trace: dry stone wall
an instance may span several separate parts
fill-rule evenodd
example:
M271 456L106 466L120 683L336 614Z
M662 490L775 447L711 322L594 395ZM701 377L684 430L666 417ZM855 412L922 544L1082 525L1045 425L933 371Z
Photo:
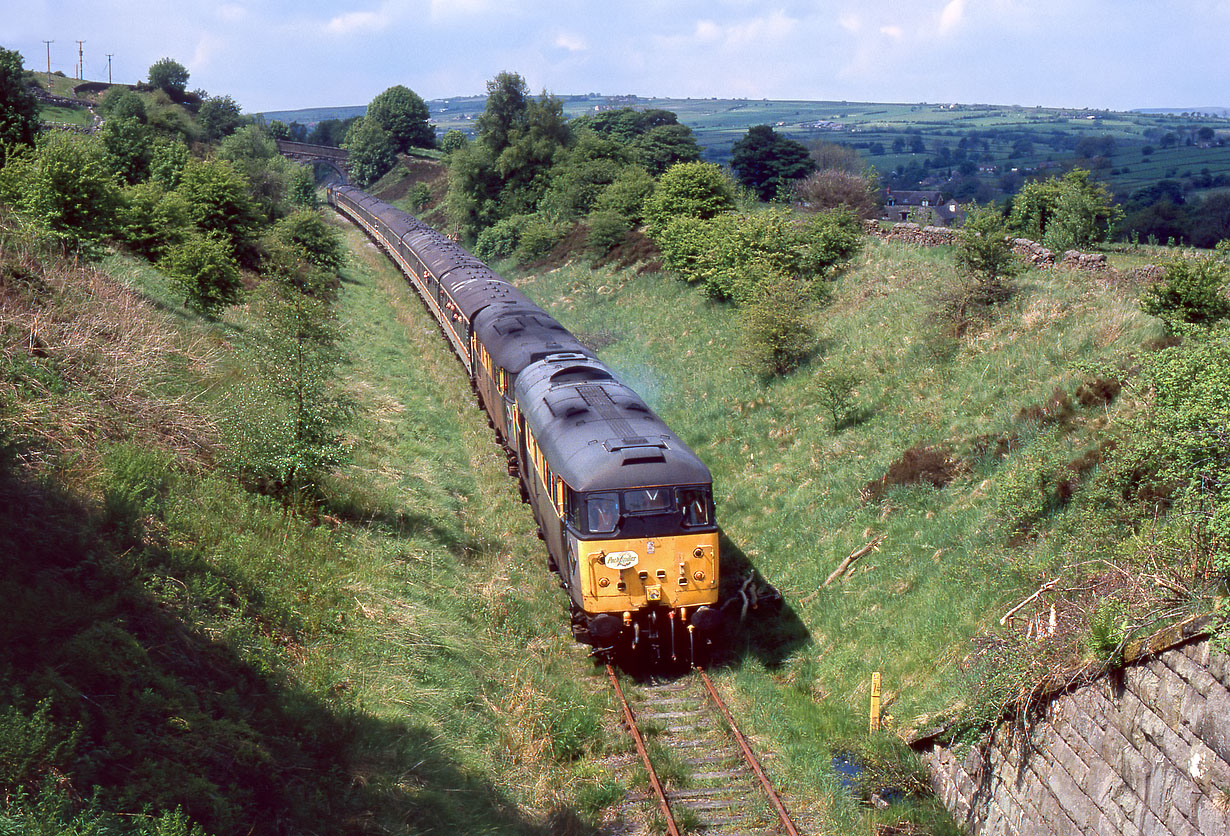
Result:
M1053 251L1030 239L1016 238L1010 241L1011 250L1023 260L1032 266L1045 269L1060 267L1091 272L1105 272L1109 269L1105 253L1087 253L1071 250L1057 256ZM878 221L870 220L865 222L866 233L886 240L899 241L920 246L947 246L957 244L957 233L953 228L934 226L921 226L917 223L899 222L886 229Z
M961 754L934 742L925 754L936 793L972 836L1114 836L1207 836L1230 833L1230 658L1213 650L1208 637L1183 640L1166 650L1154 653L1157 644L1140 649L1134 662L1082 688L1054 695L1028 730L1013 732L1010 724L1001 724L981 745Z

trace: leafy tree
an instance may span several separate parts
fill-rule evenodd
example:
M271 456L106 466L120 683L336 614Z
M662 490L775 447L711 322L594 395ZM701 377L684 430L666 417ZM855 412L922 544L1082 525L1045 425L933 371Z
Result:
M464 147L468 144L468 139L464 133L455 129L449 129L441 139L440 145L442 150L446 153L451 153Z
M145 180L148 176L154 149L153 133L149 128L135 117L114 117L107 120L99 134L104 147L112 159L113 170L127 183L135 183Z
M431 191L429 186L423 182L417 182L410 190L408 197L409 203L413 212L418 213L423 211L427 206L431 199Z
M248 180L227 160L189 160L183 170L177 191L189 208L189 217L196 227L206 234L214 233L227 243L231 254L237 253L253 235L259 223L257 208L248 193Z
M55 131L41 135L33 148L24 148L9 158L0 173L0 197L8 199L24 215L47 230L55 237L89 255L99 254L98 244L114 230L115 213L120 200L118 187L111 167L111 159L98 138Z
M644 215L651 236L656 236L675 217L684 217L707 219L734 208L734 190L730 181L718 166L712 163L692 162L675 164L662 175L652 195L645 203Z
M692 162L701 160L701 151L689 126L675 123L655 126L633 140L631 144L636 160L653 174L659 175L678 162Z
M371 119L364 118L355 122L348 131L342 147L349 151L348 167L351 175L357 184L363 187L370 186L382 177L396 165L397 159L393 144L387 132Z
M238 301L242 287L239 270L231 254L229 241L217 232L208 234L192 233L181 242L169 247L160 264L185 295L185 304L211 318L216 317L222 308Z
M157 181L149 180L124 188L122 194L122 199L117 216L119 238L134 251L153 261L163 257L169 247L181 243L191 227L187 206L178 194L168 191Z
M563 160L571 135L563 111L563 101L544 92L541 97L527 101L522 121L510 129L508 143L495 159L495 167L503 182L500 195L501 211L506 214L534 211L549 185L552 167Z
M301 209L278 221L272 229L273 239L294 247L301 257L313 266L332 273L339 271L345 262L345 251L341 236L336 229L325 222L316 211Z
M339 147L346 137L352 125L362 117L352 117L346 120L330 119L320 121L306 137L304 141L309 143L335 147Z
M487 82L487 99L483 113L477 118L478 141L486 147L493 159L498 157L512 141L514 131L524 123L529 99L529 87L519 74L505 71L498 74L496 78Z
M1107 239L1112 225L1123 215L1104 186L1091 181L1089 170L1073 169L1063 177L1031 182L1024 185L1014 199L1009 221L1010 228L1057 251L1089 246Z
M4 165L6 155L14 145L33 145L39 122L39 104L26 83L22 55L18 52L0 47L0 166Z
M549 186L541 201L540 209L555 217L567 220L575 219L588 213L601 193L617 178L622 168L626 166L628 156L626 147L612 140L605 139L592 132L584 132L564 159L552 168Z
M430 114L427 106L421 97L405 86L397 85L389 88L374 98L367 108L366 118L373 121L388 133L395 153L403 153L411 147L433 148L436 143L434 130L429 123Z
M335 315L326 302L302 292L298 282L304 267L280 259L269 268L273 279L257 291L254 302L258 334L252 359L258 377L239 389L234 421L228 429L239 452L238 467L246 478L290 505L301 507L320 498L322 478L347 460L348 450L341 434L355 407L336 387L340 334Z
M144 99L133 90L123 87L112 87L102 98L98 106L98 110L106 119L121 118L134 118L143 124L148 123L148 111Z
M188 147L181 142L165 140L155 144L152 150L149 168L151 179L159 183L164 189L171 190L177 188L184 168L188 162L189 154Z
M149 67L148 74L149 85L173 94L184 94L189 77L189 72L184 66L168 57L164 57Z
M753 190L761 200L768 201L777 196L780 189L788 186L790 182L806 175L815 169L815 164L802 144L776 134L769 125L759 125L750 128L744 138L735 142L732 146L731 164L740 182Z
M628 217L618 211L608 210L599 210L591 213L587 218L589 229L586 241L586 248L595 257L602 257L624 240L631 227Z
M291 204L305 208L316 208L319 204L319 199L317 194L315 177L312 167L305 165L294 165L291 170L288 187L287 197Z
M641 223L645 204L655 189L655 181L645 168L635 164L624 167L610 184L598 196L593 205L594 212L613 212L624 218L630 227Z
M1199 258L1191 259L1181 257L1171 260L1166 266L1163 279L1145 290L1140 299L1140 306L1144 312L1161 318L1171 332L1178 330L1181 324L1205 326L1230 318L1230 302L1226 295L1230 282L1230 265L1213 254Z
M816 392L819 403L829 415L833 432L837 433L856 417L856 403L854 399L854 390L862 381L858 375L845 369L835 368L827 364L815 378Z
M268 134L275 139L286 140L290 140L290 129L285 123L279 120L272 120L266 127Z
M231 135L247 121L242 113L241 107L229 96L211 96L202 103L197 116L197 123L207 141L213 142Z

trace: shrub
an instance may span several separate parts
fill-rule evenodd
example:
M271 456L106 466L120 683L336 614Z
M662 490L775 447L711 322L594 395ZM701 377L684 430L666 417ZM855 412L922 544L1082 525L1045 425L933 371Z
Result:
M420 182L414 185L411 189L408 196L409 201L412 211L416 213L422 212L430 202L431 196L430 188L426 183Z
M190 219L205 234L213 233L218 239L227 243L229 252L233 255L252 235L259 223L257 208L249 195L247 178L226 160L189 160L183 169L177 191L188 205Z
M138 253L152 260L157 260L165 254L168 247L182 242L191 225L188 216L188 209L179 194L166 192L157 182L151 180L124 189L117 217L118 232L120 239Z
M874 175L865 175L838 169L826 169L813 173L793 185L793 198L810 211L820 211L841 208L852 212L861 218L870 219L878 216L880 206L878 181Z
M616 211L606 210L591 213L588 219L589 229L586 245L589 252L595 257L599 258L605 255L618 244L623 241L630 227L627 217Z
M334 272L339 271L345 262L345 249L340 233L322 219L317 211L301 209L275 223L271 234L274 238L296 248L309 263L325 271Z
M523 230L530 220L530 215L518 215L502 219L485 229L479 234L474 247L474 255L480 259L488 262L511 257L516 250Z
M1205 326L1230 317L1230 300L1226 299L1227 286L1230 281L1230 266L1213 254L1195 259L1179 258L1171 260L1166 266L1163 279L1145 290L1140 299L1141 310L1163 320L1168 331L1172 332L1182 323Z
M523 228L515 252L516 258L522 262L527 262L547 255L568 231L565 225L545 219L537 215L533 215Z
M622 169L618 175L598 196L594 204L594 212L615 212L621 215L633 226L639 224L642 219L646 201L653 193L655 186L652 176L640 165L629 165Z
M769 271L759 275L742 311L742 341L741 350L743 363L755 373L766 378L784 374L796 368L811 352L815 338L810 316L817 304L812 287L796 277Z
M231 255L228 243L217 233L208 235L192 234L183 241L170 247L160 264L185 295L185 304L198 310L208 317L215 317L222 307L238 302L242 285L238 268Z
M653 193L645 203L644 215L651 237L656 237L670 221L678 217L711 218L734 207L734 188L726 174L715 163L689 162L674 165L662 175Z
M20 213L50 232L52 236L87 254L99 254L101 241L113 232L116 212L120 202L119 189L111 172L111 160L98 138L51 130L42 135L33 149L24 149L10 156L0 174L0 197L11 200Z

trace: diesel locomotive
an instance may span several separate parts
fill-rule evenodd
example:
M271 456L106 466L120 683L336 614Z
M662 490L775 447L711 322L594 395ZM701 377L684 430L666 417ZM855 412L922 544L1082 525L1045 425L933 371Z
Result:
M656 657L694 661L718 629L719 550L710 471L667 425L585 345L528 297L456 243L404 211L346 184L328 187L328 202L381 246L417 291L460 361L508 459L509 472L519 480L522 499L531 505L548 553L547 563L568 593L573 634L604 656L625 652L649 653Z

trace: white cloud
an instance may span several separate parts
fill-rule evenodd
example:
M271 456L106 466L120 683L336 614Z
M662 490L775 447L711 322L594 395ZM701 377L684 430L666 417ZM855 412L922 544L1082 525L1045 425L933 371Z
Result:
M332 18L325 26L325 30L329 35L344 36L359 33L380 31L387 27L391 22L387 13L383 11L365 11L349 12Z
M901 41L904 37L904 31L901 26L893 25L887 25L880 28L880 33L894 40Z
M861 30L862 23L860 19L856 14L850 13L842 14L838 19L838 24L847 31L852 32L857 32Z
M217 18L226 23L233 23L241 21L247 18L248 14L247 9L236 3L226 3L219 6L216 11Z
M951 0L945 6L940 14L939 27L940 34L947 34L960 25L963 20L965 11L966 0Z
M430 0L430 16L434 20L477 17L486 15L490 12L499 11L506 11L511 6L511 2L499 2L499 0Z
M584 37L574 33L563 32L557 35L554 41L554 45L571 52L580 52L585 50L589 47Z

